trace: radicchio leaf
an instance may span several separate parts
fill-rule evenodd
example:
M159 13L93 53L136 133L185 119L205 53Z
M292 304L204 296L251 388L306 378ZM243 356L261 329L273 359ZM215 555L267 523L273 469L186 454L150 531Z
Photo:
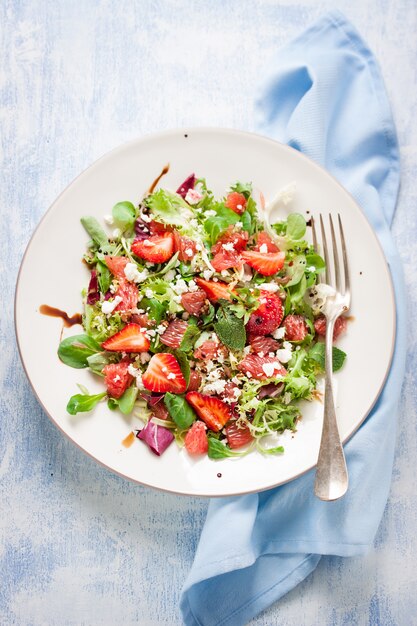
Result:
M171 431L150 421L146 425L137 435L138 439L143 440L156 455L160 456L174 440L174 436Z
M185 199L187 193L190 189L194 189L195 184L196 182L196 178L194 173L192 173L192 174L188 176L184 182L180 185L176 192L178 194L183 198Z
M89 284L88 288L87 299L87 305L94 305L100 299L100 295L98 287L98 279L96 270L92 270Z

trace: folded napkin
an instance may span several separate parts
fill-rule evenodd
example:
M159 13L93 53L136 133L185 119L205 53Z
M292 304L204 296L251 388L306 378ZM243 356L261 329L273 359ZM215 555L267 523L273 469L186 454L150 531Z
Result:
M373 55L349 22L339 12L330 12L279 52L272 66L273 72L262 92L258 104L261 132L296 148L324 166L350 191L366 214L381 242L392 273L397 307L397 337L392 367L384 388L371 414L345 447L350 486L345 498L326 504L313 496L314 470L283 486L257 494L212 500L193 566L182 591L181 606L186 626L235 626L244 624L303 580L317 565L322 555L352 556L361 554L372 544L388 497L393 463L397 407L403 378L405 357L405 300L401 267L389 230L394 213L399 183L399 156L395 130L382 79Z

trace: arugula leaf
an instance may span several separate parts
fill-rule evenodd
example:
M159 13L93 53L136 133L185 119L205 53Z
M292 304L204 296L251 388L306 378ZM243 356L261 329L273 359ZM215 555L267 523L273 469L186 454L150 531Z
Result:
M317 362L321 370L324 371L325 369L325 342L317 342L309 351L308 356L312 359ZM346 357L346 353L337 347L333 346L333 373L341 369L345 361Z
M107 391L99 394L93 395L77 394L71 397L67 405L66 409L69 414L74 415L80 412L87 412L93 409L107 394Z
M118 405L121 412L126 415L130 414L133 410L138 393L138 388L135 386L131 386L125 391L118 401Z
M81 218L81 222L87 232L98 247L104 250L109 244L107 235L98 222L94 217L90 217L86 216Z
M122 230L131 229L133 228L136 216L135 206L129 201L118 202L112 209L112 214L113 218L116 223Z
M149 318L154 320L159 324L165 317L167 307L165 304L160 302L154 298L146 298L146 297L141 300L140 304L141 308L145 310L149 317Z
M219 237L229 226L234 224L240 220L240 216L230 209L221 204L216 209L217 212L216 216L209 217L204 223L204 227L210 238L211 244L215 243Z
M113 361L114 357L110 352L98 352L100 353L95 353L87 357L87 364L90 370L97 374L101 375L104 367Z
M214 328L221 342L227 347L233 350L243 350L246 342L246 332L243 319L238 317L221 305L217 312L216 321L214 324Z
M71 367L80 369L88 366L87 358L96 353L101 351L101 346L92 338L85 334L68 337L61 342L58 349L58 356L62 362Z
M101 293L106 294L109 289L110 285L112 281L112 276L110 271L104 261L98 260L97 262L98 278L99 286Z
M181 371L183 375L187 385L188 386L190 379L190 366L189 361L185 353L181 350L173 350L172 352L178 362L180 366Z
M191 351L194 346L196 340L201 333L201 331L194 325L189 324L183 336L179 349L185 352Z
M305 218L300 214L296 213L292 213L288 215L287 221L286 236L292 239L298 240L302 239L305 234L306 230L306 223Z
M248 199L252 192L252 183L243 183L239 181L238 180L235 184L230 187L231 191L232 191L243 194Z
M228 447L212 436L208 436L208 457L212 459L219 459L229 457L236 457L243 456L247 454L248 450L241 452L237 452L232 450Z
M188 429L197 418L197 415L187 402L184 396L167 392L164 397L164 401L165 405L168 410L171 417L178 427L182 430Z

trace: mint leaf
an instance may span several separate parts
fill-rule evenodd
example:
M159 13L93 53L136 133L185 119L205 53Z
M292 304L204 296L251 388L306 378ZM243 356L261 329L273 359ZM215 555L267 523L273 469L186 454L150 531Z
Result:
M101 345L88 335L84 334L69 337L61 341L58 350L58 356L62 362L71 367L79 369L89 366L87 358L96 353L101 351Z
M325 342L317 342L309 351L308 356L312 359L317 362L321 370L324 371L325 369ZM333 346L333 373L341 369L345 361L346 357L346 353L337 347Z
M128 228L133 228L134 223L136 215L135 207L131 202L127 201L117 203L112 210L112 215L115 222L117 226L124 230Z
M164 403L169 412L169 413L173 420L180 429L184 430L190 427L197 417L194 411L187 402L184 396L167 392L164 397Z
M286 233L287 237L297 240L302 239L305 234L306 230L306 223L305 219L301 214L295 213L291 213L287 219L287 224Z
M199 329L194 325L189 324L183 336L179 349L183 351L183 352L187 352L193 349L196 340L201 333Z
M104 392L96 395L77 394L71 397L67 405L66 409L69 414L74 415L80 412L87 412L94 408L98 402L106 396L108 392Z
M220 306L216 318L217 320L214 324L214 329L220 340L225 346L233 350L243 350L246 342L246 333L243 319L238 317L224 307Z

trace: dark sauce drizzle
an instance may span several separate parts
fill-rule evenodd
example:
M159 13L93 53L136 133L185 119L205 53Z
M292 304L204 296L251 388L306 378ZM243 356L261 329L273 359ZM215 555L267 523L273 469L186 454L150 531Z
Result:
M158 177L155 179L149 188L147 194L149 194L149 195L153 193L157 185L163 176L167 174L169 171L170 166L169 162L162 170Z
M39 308L39 312L44 315L51 317L61 318L63 321L63 325L68 328L78 324L81 325L82 323L82 316L80 313L76 313L70 317L66 312L54 307L48 305L42 304Z

